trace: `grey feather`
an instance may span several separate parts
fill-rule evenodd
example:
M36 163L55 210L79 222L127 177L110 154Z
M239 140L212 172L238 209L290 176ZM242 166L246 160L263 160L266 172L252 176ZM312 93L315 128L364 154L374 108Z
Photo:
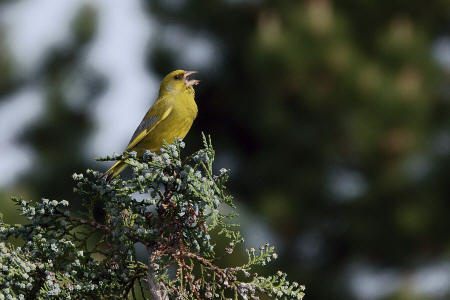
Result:
M143 119L140 124L135 131L129 143L130 144L143 130L150 129L160 118L160 116L151 116L153 117Z

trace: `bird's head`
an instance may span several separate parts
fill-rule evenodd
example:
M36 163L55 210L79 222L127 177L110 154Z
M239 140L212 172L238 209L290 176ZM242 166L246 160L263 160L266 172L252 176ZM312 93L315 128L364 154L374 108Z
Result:
M177 93L186 91L190 93L194 94L193 86L198 84L201 81L189 78L191 75L196 73L196 71L191 71L177 70L172 72L165 76L161 83L160 90L160 95L163 93Z

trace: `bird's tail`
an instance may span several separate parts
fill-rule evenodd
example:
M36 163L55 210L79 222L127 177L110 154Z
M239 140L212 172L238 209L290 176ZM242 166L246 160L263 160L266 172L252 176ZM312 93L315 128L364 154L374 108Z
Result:
M127 167L127 164L125 162L121 161L117 161L110 169L103 174L102 178L105 178L106 176L106 180L109 181L116 177L119 174Z

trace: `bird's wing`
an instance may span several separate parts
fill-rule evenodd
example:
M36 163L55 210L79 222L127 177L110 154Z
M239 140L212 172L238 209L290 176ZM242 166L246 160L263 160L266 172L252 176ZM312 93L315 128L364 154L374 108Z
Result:
M169 116L173 109L174 108L165 101L157 101L152 107L141 122L135 131L131 139L129 144L126 149L126 151L130 151L161 122Z

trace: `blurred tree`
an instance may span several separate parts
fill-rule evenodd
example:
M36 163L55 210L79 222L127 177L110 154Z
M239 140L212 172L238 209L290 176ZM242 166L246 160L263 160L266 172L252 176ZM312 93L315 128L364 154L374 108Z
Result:
M93 124L90 118L89 105L104 88L104 83L100 77L81 64L84 48L92 38L96 28L96 11L90 6L84 6L72 23L73 37L71 43L50 52L34 79L40 83L43 87L45 99L45 107L43 116L30 126L20 138L22 142L31 146L36 155L33 168L34 172L29 172L20 182L24 185L31 188L32 195L42 195L49 198L68 199L73 199L71 175L77 170L84 169L89 166L83 153L84 142L92 128Z
M12 63L9 53L6 49L5 45L4 44L4 40L1 30L0 33L0 96L6 94L9 87L13 85L13 74L12 68L13 70Z
M450 251L446 231L450 227L448 194L449 162L448 140L449 100L441 91L448 81L432 59L431 44L448 27L449 2L445 1L354 1L319 1L147 1L149 12L158 16L161 23L181 28L186 32L202 32L212 35L218 42L221 59L200 86L199 98L199 116L194 128L213 132L218 149L226 149L241 166L234 176L240 181L232 187L246 203L266 216L285 242L284 262L287 268L311 289L310 299L349 299L348 291L344 287L349 262L368 261L379 266L411 267L418 261L440 258ZM149 60L162 74L173 67L183 52L170 51L170 45L159 43ZM436 147L446 137L446 151L436 151Z

